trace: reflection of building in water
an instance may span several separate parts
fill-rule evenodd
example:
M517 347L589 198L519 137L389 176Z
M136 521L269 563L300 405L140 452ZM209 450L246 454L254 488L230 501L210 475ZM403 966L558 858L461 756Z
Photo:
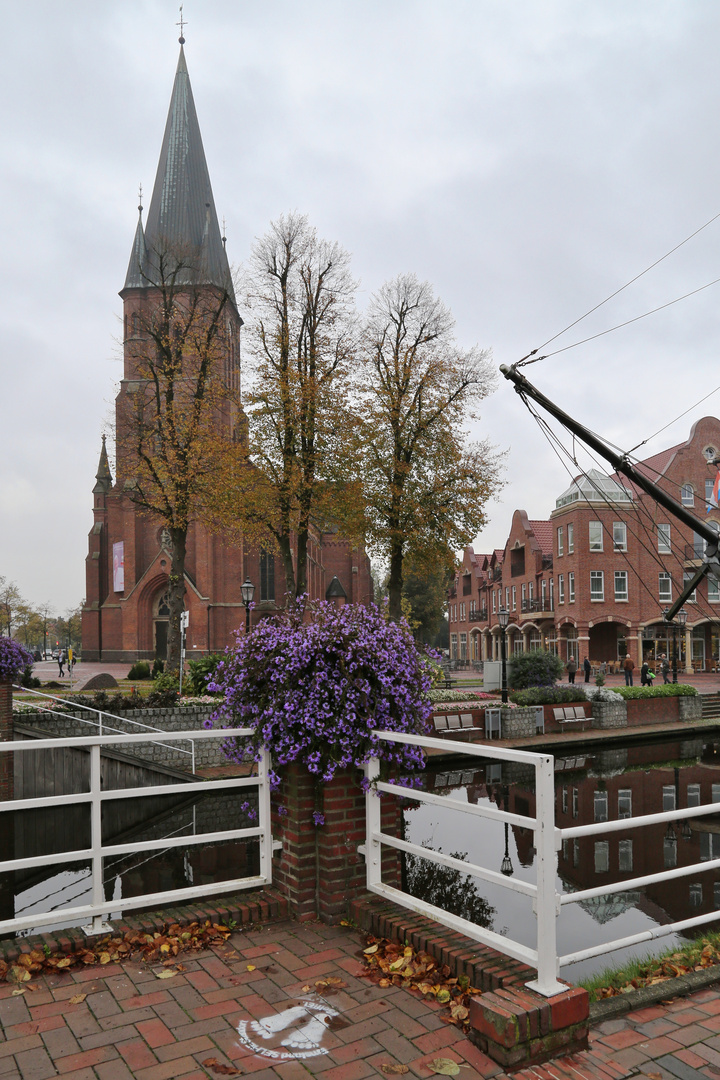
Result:
M720 761L717 745L688 740L617 748L608 757L604 751L587 756L587 771L571 771L568 760L558 759L555 772L555 822L559 828L621 820L720 801ZM703 817L566 840L559 854L559 874L568 892L601 887L619 881L720 858L720 819ZM641 892L630 891L602 896L581 904L599 922L606 922L635 905L658 922L676 921L720 909L720 871L712 870L651 884ZM534 790L510 787L509 807L510 811L535 814ZM626 766L621 770L619 755L626 757Z

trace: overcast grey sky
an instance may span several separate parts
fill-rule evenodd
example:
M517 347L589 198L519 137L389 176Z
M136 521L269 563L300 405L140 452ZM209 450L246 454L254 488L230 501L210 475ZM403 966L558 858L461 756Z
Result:
M428 280L455 314L459 341L492 348L496 364L512 363L560 330L719 212L720 6L715 0L592 0L356 0L185 0L186 54L219 216L226 219L230 261L240 264L269 221L288 209L307 213L320 233L351 251L363 302L384 280L406 270ZM178 5L171 0L3 3L2 130L0 301L0 570L35 604L48 599L61 612L81 601L97 458L121 369L117 343L122 287L135 226L138 182L152 188L177 58ZM526 369L529 377L579 418L627 449L648 437L720 383L717 285L654 317ZM511 387L505 381L485 403L476 433L507 449L507 487L475 549L503 545L514 507L546 518L569 478ZM556 348L665 303L720 276L720 221L556 344ZM692 421L719 408L714 396L643 448L649 453L687 437Z

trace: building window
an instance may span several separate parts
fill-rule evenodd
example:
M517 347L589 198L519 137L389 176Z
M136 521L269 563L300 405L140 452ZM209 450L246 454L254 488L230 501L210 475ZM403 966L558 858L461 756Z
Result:
M677 867L677 839L674 834L671 836L665 836L663 842L663 863L665 869L671 869Z
M572 818L578 818L579 814L579 788L573 788L572 793Z
M608 822L608 795L607 791L594 791L594 822Z
M549 584L550 608L553 609L554 601L554 580L555 579L551 578Z
M523 607L524 607L526 600L526 585L524 582L521 586L521 599Z
M274 554L261 548L260 555L260 601L275 601L275 577Z
M619 841L618 850L618 870L623 873L630 873L633 869L633 843L632 839L624 839Z
M687 789L687 807L695 807L700 805L701 795L700 783L694 783L692 784L688 784Z
M568 574L568 603L575 603L575 575L573 571Z
M454 633L450 635L451 650L451 659L457 659L457 634Z
M660 603L670 604L672 601L672 578L670 573L662 572L659 575L659 597Z
M594 854L595 874L606 873L609 871L609 841L599 841L594 843Z
M627 571L614 571L615 595L615 601L628 601L628 576Z
M613 547L614 551L627 551L627 527L625 522L613 522Z
M559 575L558 580L558 603L562 605L565 601L564 580L564 575Z
M681 501L683 506L690 507L694 507L694 490L692 485L688 483L682 485L681 490Z
M658 524L657 528L658 538L658 553L671 553L671 528L670 524Z
M467 633L460 633L460 659L464 661L467 660Z
M618 819L626 819L632 817L632 789L620 789L618 792Z
M702 883L697 882L689 884L689 902L691 907L700 907L702 904Z
M720 603L720 584L716 578L709 574L707 575L708 589L708 600L713 603Z
M492 612L496 614L496 594L494 590L492 593Z
M557 552L558 556L562 556L564 554L563 531L563 527L557 527Z
M705 500L706 504L710 505L712 504L712 500L714 485L715 482L713 478L705 478Z
M512 610L516 612L516 586L512 586Z
M546 580L543 579L541 583L542 609L543 611L547 610L546 605L547 584Z
M510 591L509 587L505 587L505 606L508 611L510 608Z
M574 525L571 523L567 525L567 546L568 554L572 554L574 551Z
M533 599L533 583L529 581L528 586L528 598L531 603L532 603Z
M591 601L604 601L604 571L591 571L590 578L590 597Z
M690 570L685 570L683 573L683 587L684 589L693 578L694 576L694 571ZM687 598L686 603L697 603L696 589L695 591L694 589L690 596Z
M672 811L676 810L676 794L674 785L664 785L662 789L662 808L663 812Z
M562 812L567 815L569 807L568 793L568 789L565 785L562 789Z
M603 551L603 538L602 523L597 521L589 521L589 551Z

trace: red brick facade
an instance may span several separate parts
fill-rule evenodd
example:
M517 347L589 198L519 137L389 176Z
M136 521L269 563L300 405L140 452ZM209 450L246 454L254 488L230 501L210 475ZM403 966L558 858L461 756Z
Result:
M152 324L159 291L149 286L157 245L176 244L179 251L199 252L200 294L216 295L218 288L229 289L229 267L216 216L187 70L181 50L157 177L145 227L138 223L125 285L120 294L124 305L124 372L116 403L117 476L113 485L104 442L93 497L93 520L86 563L86 596L81 630L84 660L128 661L165 655L168 615L165 599L170 569L170 539L161 522L140 511L129 496L132 474L123 459L131 397L138 385L138 349L142 353L143 328ZM185 604L190 620L185 642L188 656L222 650L231 642L233 632L246 624L240 586L247 577L256 585L254 620L282 606L286 588L280 559L265 555L243 543L232 543L195 520L190 526L187 539ZM335 533L316 531L310 540L307 571L308 593L311 599L324 599L336 576L331 594L337 602L369 603L373 596L369 561L363 549L354 547ZM226 307L219 339L223 353L216 361L230 390L239 390L241 318L233 300ZM246 420L233 405L220 405L218 424L241 437ZM114 572L113 562L119 558L122 544L123 581Z
M468 546L448 597L451 655L470 662L499 658L498 608L502 605L510 612L507 653L535 647L551 648L566 662L572 655L580 664L587 654L593 664L618 662L628 653L638 668L645 658L657 668L661 654L672 655L673 637L661 614L680 594L684 582L702 562L703 541L625 478L594 472L577 479L558 499L547 521L529 521L524 511L515 510L505 549L481 556ZM713 506L707 512L717 467L711 462L720 450L720 419L706 416L694 425L688 440L647 459L640 466L652 480L704 520L720 524L720 512ZM705 578L686 607L688 614L686 629L678 633L679 671L716 670L720 664L720 589L712 579Z

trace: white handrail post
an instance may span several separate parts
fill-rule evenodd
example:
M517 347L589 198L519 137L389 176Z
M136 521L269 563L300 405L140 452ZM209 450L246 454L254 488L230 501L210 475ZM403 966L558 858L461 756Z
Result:
M258 825L260 829L260 875L269 886L272 882L272 867L273 841L271 829L271 797L269 779L268 775L271 767L271 760L269 751L263 747L258 765Z
M104 713L101 711L99 711L99 718L98 722L99 726L99 733L102 737L103 733L103 719Z
M568 986L558 981L557 927L558 899L556 892L558 832L555 828L554 811L554 765L552 756L543 755L536 765L536 815L535 846L537 854L537 894L535 906L537 931L537 959L538 977L527 985L543 996L550 997L566 991Z
M381 801L374 785L380 774L380 762L378 758L370 758L365 767L365 775L369 785L366 791L366 837L365 848L366 870L366 881L368 890L374 891L374 887L382 885L382 861L381 842L375 838L381 831Z
M94 907L99 908L105 903L103 877L101 778L101 745L91 745L90 763L91 823L92 871L92 902ZM92 927L92 933L102 933L104 926L102 913L97 913L93 916Z

